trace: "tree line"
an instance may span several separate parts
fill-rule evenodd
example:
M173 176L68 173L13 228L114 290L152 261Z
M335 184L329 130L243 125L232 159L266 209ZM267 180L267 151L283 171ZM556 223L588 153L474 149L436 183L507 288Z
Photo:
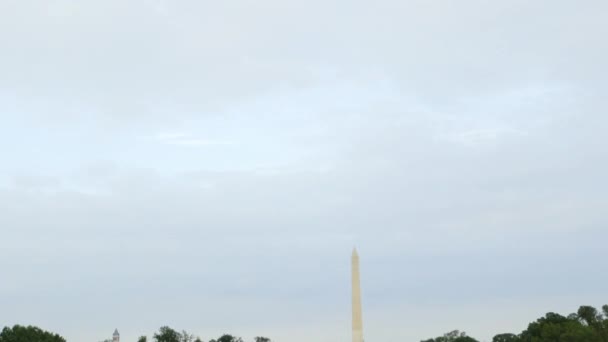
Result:
M203 340L199 337L184 331L179 332L167 326L163 326L152 337L154 342L203 342ZM225 334L216 339L212 339L208 342L243 342L243 339L229 334ZM253 342L271 342L270 338L262 337L255 337ZM142 336L138 338L138 342L147 342L148 340L146 336ZM0 342L4 342L1 339Z
M34 326L26 326L16 325L12 327L4 327L0 334L0 342L66 342L65 338L57 334L43 330ZM151 341L158 342L204 342L201 338L182 330L181 332L173 329L167 326L162 326L157 333L153 334ZM228 334L225 334L216 339L212 339L208 342L244 342L242 338ZM258 336L254 338L254 342L272 342L270 338ZM140 336L136 342L148 342L148 336ZM111 339L102 342L111 342Z
M608 305L603 305L601 312L591 306L581 306L576 313L565 316L551 312L533 322L531 322L525 330L518 334L510 333L504 333L498 334L493 337L492 342L608 342ZM478 342L480 341L460 331L456 330L439 337L420 341L423 342Z
M581 306L576 313L565 316L551 312L529 324L525 330L518 334L510 333L502 333L494 336L491 342L608 342L608 305L603 305L601 312L591 306ZM37 327L16 325L12 327L5 327L0 333L0 342L67 342L64 338L57 334L43 330ZM201 338L185 331L178 331L164 325L157 332L152 335L151 342L204 342ZM420 341L423 342L480 342L464 332L456 330L442 336ZM218 338L208 342L244 342L241 338L228 334L224 334ZM255 337L253 342L272 342L268 337ZM148 342L147 336L141 336L136 342Z

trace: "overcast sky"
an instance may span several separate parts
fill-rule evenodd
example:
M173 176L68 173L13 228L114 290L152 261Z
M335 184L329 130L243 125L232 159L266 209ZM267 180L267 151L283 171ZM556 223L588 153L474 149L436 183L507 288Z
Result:
M0 0L0 325L33 324L60 333L71 342L98 342L118 328L126 342L156 331L162 324L190 331L208 340L228 331L249 340L261 334L280 342L350 342L350 252L356 244L361 256L365 336L368 341L418 341L458 328L487 342L496 333L522 331L530 321L552 310L568 315L583 304L601 306L606 300L608 129L608 1L515 0L489 1L379 0L375 1L277 0L170 1L158 0Z

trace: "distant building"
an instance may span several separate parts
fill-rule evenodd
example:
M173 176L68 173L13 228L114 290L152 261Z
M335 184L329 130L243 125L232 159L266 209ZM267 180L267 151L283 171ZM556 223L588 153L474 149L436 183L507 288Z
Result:
M120 335L117 329L116 328L114 334L113 332L113 337L112 342L120 342Z

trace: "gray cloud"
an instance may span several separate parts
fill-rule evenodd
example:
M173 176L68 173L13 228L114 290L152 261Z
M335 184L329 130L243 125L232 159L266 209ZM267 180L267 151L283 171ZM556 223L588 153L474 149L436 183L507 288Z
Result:
M33 1L0 2L0 244L0 308L0 322L37 324L64 334L71 341L102 339L117 326L128 340L166 324L195 331L207 339L228 331L248 337L264 333L279 341L313 339L324 341L349 338L348 257L353 244L361 248L367 339L420 339L459 327L485 340L497 332L522 330L527 322L550 310L569 312L581 304L602 304L602 264L606 202L603 175L607 173L605 67L606 5L600 1L487 3L482 1L303 2L92 1L54 0L43 4Z

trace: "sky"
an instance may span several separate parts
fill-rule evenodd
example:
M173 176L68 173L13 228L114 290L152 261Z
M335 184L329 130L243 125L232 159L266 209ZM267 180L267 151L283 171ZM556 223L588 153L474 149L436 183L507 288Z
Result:
M582 305L606 305L606 258L608 191L608 95L607 1L355 0L228 0L224 1L164 0L0 0L0 325L31 324L62 334L70 342L101 342L117 328L126 342L166 325L210 339L229 332L251 342L254 336L270 336L275 342L350 341L350 254L355 245L360 253L365 340L419 341L458 328L485 342L498 333L523 331L529 322L552 310L567 315Z

